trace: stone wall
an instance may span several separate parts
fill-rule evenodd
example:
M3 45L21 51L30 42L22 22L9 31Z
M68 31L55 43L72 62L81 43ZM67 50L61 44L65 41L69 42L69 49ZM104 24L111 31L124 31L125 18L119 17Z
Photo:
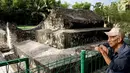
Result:
M4 51L7 47L8 49L6 42L6 32L4 30L0 29L0 51Z
M35 28L28 30L23 30L16 27L18 26L14 23L9 23L8 21L8 29L9 27L11 37L12 41L11 39L12 43L20 42L26 40L36 40L35 38L36 34L35 36L35 31L42 28L42 25L40 24L35 27ZM2 29L5 33L6 31L6 27L7 27L6 25L7 23L3 21L0 21L0 29ZM5 34L5 36L6 36L6 32ZM6 38L6 37L5 37L5 38Z
M49 30L45 29L47 30L38 30L37 33L37 39L38 39L37 41L41 43L42 43L58 48L62 49L63 48L68 48L77 46L82 45L88 44L89 43L98 42L104 40L108 39L107 38L107 37L104 33L104 31L106 31L110 29L98 28L92 28L90 29L76 29L72 30L72 29L61 30L55 31L55 32L48 29Z

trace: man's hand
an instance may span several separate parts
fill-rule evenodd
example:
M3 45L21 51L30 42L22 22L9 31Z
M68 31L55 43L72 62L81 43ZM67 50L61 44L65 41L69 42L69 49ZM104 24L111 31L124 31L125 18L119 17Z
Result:
M99 52L104 56L108 56L108 53L106 49L100 48L99 47Z
M96 52L97 51L98 51L103 54L104 53L106 53L108 56L108 48L107 48L103 45L99 45L101 46L95 47Z
M107 47L103 45L98 46L101 48L100 51L102 54L105 53L108 55L108 51L109 52Z
M100 47L95 47L95 50L99 51L102 55L104 59L108 65L110 64L111 60L108 55L108 48L107 48L103 45L98 46Z

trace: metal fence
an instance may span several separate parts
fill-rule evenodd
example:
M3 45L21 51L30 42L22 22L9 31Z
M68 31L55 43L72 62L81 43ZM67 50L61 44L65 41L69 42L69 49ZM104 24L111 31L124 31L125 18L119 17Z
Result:
M85 62L83 63L85 67L85 69L83 73L105 73L106 64L103 58L100 53L99 53L95 51L85 51ZM82 64L82 60L81 58L81 62ZM82 66L81 69L82 71ZM82 57L82 56L81 55L81 57Z
M19 65L16 63L25 62L25 73L29 73L29 69L30 71L29 66L29 59L27 58L20 58L22 59L18 59L6 61L0 62L0 66L2 69L2 66L5 66L6 71L4 72L9 73L11 73L13 71L10 72L9 66L10 68L11 66L11 65L15 64ZM17 66L17 71L20 72L19 70L21 69L18 67ZM2 71L1 70L1 72L2 72Z
M72 56L58 60L54 62L49 63L45 65L40 65L40 64L38 65L34 68L29 68L29 60L28 58L24 58L12 60L1 62L0 61L0 66L4 66L8 67L8 68L5 69L7 69L6 73L12 73L7 70L9 70L9 66L9 65L14 64L18 64L19 62L19 66L14 69L16 69L14 73L103 73L103 71L105 71L100 69L103 68L106 64L103 59L101 55L98 52L94 51L86 50L86 51L84 50L82 51L81 51L80 55L74 56ZM20 64L21 62L26 62L23 64L25 65L21 67ZM22 68L23 67L25 68Z

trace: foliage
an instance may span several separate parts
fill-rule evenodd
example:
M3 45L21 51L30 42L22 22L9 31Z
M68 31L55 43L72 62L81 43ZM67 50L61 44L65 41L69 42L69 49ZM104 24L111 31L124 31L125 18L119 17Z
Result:
M103 3L99 2L97 2L94 6L94 12L99 15L103 17L104 15L103 6L104 8Z
M51 9L56 7L67 8L71 5L70 4L66 2L63 5L60 0L56 1L57 0L0 0L0 20L2 20L12 22L16 22L14 23L25 25L25 24L30 25L28 24L34 25L38 24L40 21L45 19L50 12L50 8ZM122 28L126 29L126 31L130 31L130 30L128 30L130 26L130 17L129 19L130 15L130 11L129 10L121 12L119 10L119 6L117 5L121 5L120 2L113 2L109 5L104 5L103 3L99 2L98 2L93 6L94 10L93 11L97 14L101 16L105 21L107 23L111 26L114 24L115 24L119 23ZM74 9L85 9L90 10L91 4L87 2L82 3L81 1L81 3L75 2L74 6L73 4L72 7ZM110 22L111 24L111 25L109 24ZM128 1L127 2L128 4Z
M60 7L61 2L60 4L59 2L60 0L59 1L53 0L0 0L0 13L1 17L0 15L0 20L8 21L10 22L14 22L18 24L32 24L30 25L35 24L37 24L42 20L46 18L50 11L49 10L56 7Z
M75 2L75 4L71 7L74 9L85 9L90 10L91 4L87 2L81 3Z
M105 23L107 23L109 27L115 26L112 24L119 24L119 26L123 29L124 29L125 32L130 32L130 28L129 30L130 26L130 17L129 19L130 15L130 11L129 10L123 11L125 12L119 11L118 7L119 8L118 4L119 6L119 2L113 2L109 5L105 5L107 6L103 5L103 3L99 2L98 2L94 5L94 12L101 16L102 16L102 17L105 21Z
M66 2L63 4L61 4L61 8L69 8L70 4Z
M119 14L121 15L118 17L120 17L120 21L118 21L118 23L122 29L124 29L125 32L130 32L130 17L129 19L130 15L130 11L129 10L127 11Z
M34 26L16 26L19 28L23 30L26 30L31 29L36 27Z

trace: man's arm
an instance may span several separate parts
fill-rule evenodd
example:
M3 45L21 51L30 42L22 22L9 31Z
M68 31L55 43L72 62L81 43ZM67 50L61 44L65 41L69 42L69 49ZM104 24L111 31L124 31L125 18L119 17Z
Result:
M115 71L119 72L117 71L122 71L129 68L127 67L130 67L130 52L129 51L125 52L124 56L123 54L119 56L118 57L117 59L113 60L111 60L106 51L105 51L101 48L99 48L99 50L103 57L105 61L111 70Z
M106 49L99 48L99 50L102 55L104 59L108 66L110 64L111 60L108 55L108 50Z

